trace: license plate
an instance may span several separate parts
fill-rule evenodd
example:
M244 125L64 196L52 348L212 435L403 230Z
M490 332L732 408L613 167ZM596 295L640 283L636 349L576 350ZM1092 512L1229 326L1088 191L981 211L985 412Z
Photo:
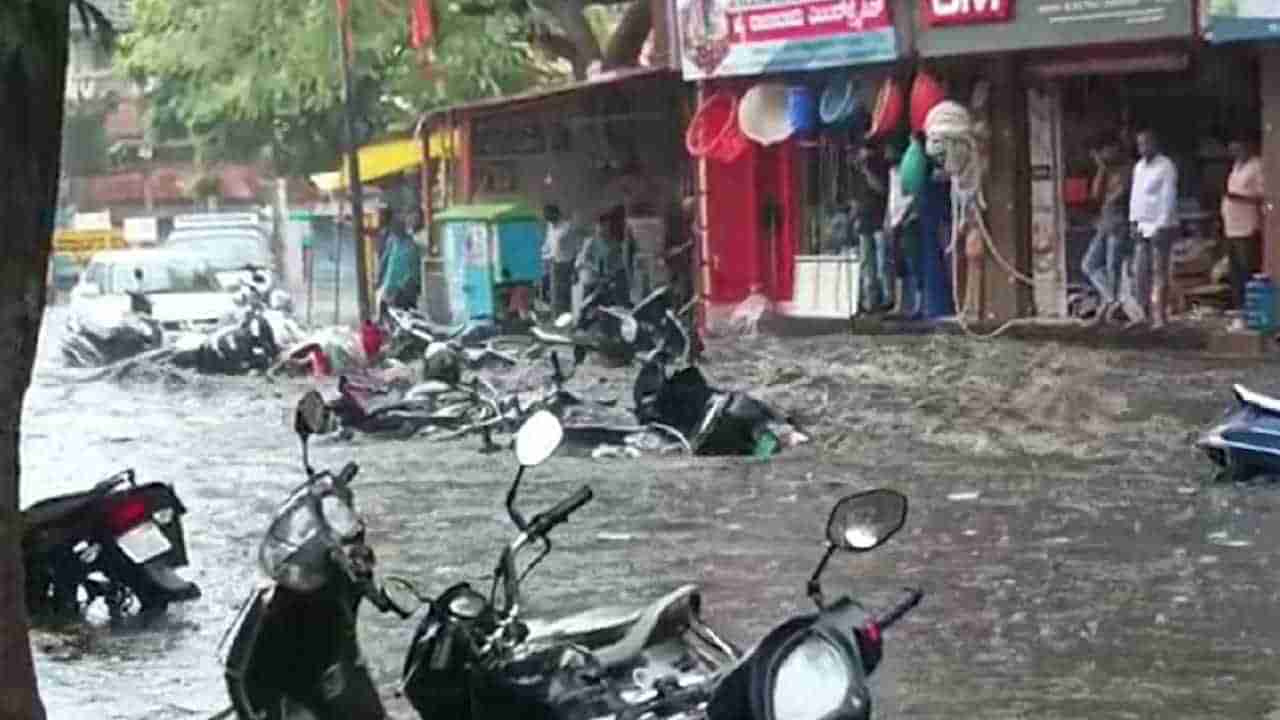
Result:
M142 564L170 550L171 544L160 529L153 522L146 522L118 537L117 544L132 561L137 564Z

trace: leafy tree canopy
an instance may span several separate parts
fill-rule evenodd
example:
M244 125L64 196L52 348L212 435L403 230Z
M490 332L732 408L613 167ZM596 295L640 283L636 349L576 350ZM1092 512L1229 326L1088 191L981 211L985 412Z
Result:
M151 125L157 142L189 135L219 156L247 155L270 146L278 169L291 174L333 169L341 146L341 80L336 12L334 0L272 0L268 2L227 2L223 0L133 0L133 28L119 39L123 68L146 85L151 106ZM475 17L438 6L435 10L435 41L429 58L408 46L409 4L406 0L352 0L354 97L358 119L357 138L361 143L386 132L410 129L420 110L463 101L514 93L562 77L559 67L542 62L521 37L522 21L511 12Z

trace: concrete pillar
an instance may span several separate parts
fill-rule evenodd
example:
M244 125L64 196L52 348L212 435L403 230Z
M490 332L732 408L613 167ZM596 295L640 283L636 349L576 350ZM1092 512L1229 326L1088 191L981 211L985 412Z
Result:
M1260 92L1262 107L1262 152L1266 189L1264 208L1264 247L1263 268L1272 278L1280 277L1280 202L1276 202L1280 194L1280 47L1267 46L1260 49L1259 64Z
M991 83L989 116L991 125L989 166L986 186L988 206L987 220L994 246L1005 259L1024 275L1030 275L1030 216L1027 100L1019 62L1015 56L1006 55L995 59L989 65L988 78ZM1004 320L1026 314L1030 309L1031 288L1015 277L988 250L983 275L983 305L988 319Z

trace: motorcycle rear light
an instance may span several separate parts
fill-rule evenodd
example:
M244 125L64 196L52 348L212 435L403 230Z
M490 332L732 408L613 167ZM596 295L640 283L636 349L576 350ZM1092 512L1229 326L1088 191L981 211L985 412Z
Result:
M117 535L124 533L146 520L148 513L147 504L143 498L133 497L125 500L111 507L107 512L106 521L107 527Z

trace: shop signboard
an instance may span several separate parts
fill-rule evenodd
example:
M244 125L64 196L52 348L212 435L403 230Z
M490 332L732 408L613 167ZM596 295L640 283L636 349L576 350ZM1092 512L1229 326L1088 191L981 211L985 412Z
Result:
M680 34L682 72L686 81L717 77L757 75L892 61L898 58L898 43L888 0L677 0Z
M1194 33L1193 0L916 0L919 4L917 46L921 56L939 56L1122 43L1189 37Z
M1209 43L1220 44L1243 41L1274 39L1280 38L1280 0L1202 0L1204 36Z

